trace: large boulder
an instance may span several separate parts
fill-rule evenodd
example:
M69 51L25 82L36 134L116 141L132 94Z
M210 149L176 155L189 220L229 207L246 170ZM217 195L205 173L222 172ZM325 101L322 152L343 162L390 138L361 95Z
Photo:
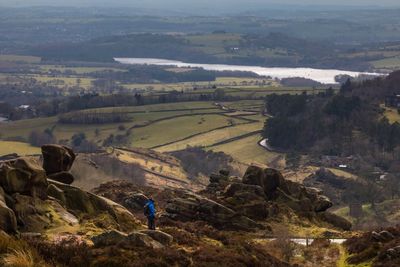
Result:
M243 183L247 184L260 186L263 190L267 199L269 200L278 201L288 206L298 212L303 214L311 212L323 212L330 208L333 204L326 196L322 195L322 191L318 189L305 186L299 183L293 182L285 179L280 172L274 169L263 169L256 166L250 166L247 170L243 178ZM235 188L240 186L232 186L232 188L227 188L226 193L232 194L233 190L238 191L243 191L243 189L239 190Z
M347 231L351 230L352 226L352 225L349 221L344 218L329 212L325 211L326 212L321 212L317 214L319 217L321 219L326 222L327 222L337 228Z
M247 170L242 180L244 184L248 184L261 186L263 189L265 194L268 199L272 199L275 197L275 193L278 187L287 192L287 186L285 180L280 172L274 169L269 168L263 169L259 167L255 166L250 166Z
M94 245L94 246L98 247L107 246L112 246L120 243L125 241L128 235L125 233L115 230L111 230L92 237L91 239Z
M148 235L144 233L138 232L133 232L129 234L127 238L129 244L133 246L141 247L145 247L155 249L160 249L164 248L164 245L163 245L159 242L155 240Z
M61 172L65 172L70 170L76 157L73 151L69 147L58 145L45 145L40 149L42 149L43 161L43 167L48 175L49 175Z
M173 240L173 237L170 235L164 232L157 230L143 230L139 232L146 234L163 245L167 246L172 244Z
M36 159L32 158L18 158L14 160L0 162L0 185L4 190L7 194L12 195L10 194L18 193L42 198L46 198L47 179L45 172Z
M119 244L130 246L138 247L142 247L154 249L161 249L165 246L159 242L146 233L142 232L133 232L128 235L122 232L115 230L111 230L92 237L91 239L93 243L96 247L113 246ZM157 237L160 237L163 232L158 231Z

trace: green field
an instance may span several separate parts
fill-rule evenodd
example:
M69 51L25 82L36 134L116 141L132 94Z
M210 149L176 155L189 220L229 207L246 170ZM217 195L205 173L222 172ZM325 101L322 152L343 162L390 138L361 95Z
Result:
M246 134L253 132L258 131L263 128L263 122L258 122L254 123L247 124L241 124L223 129L219 129L206 133L195 136L189 139L173 143L156 149L157 151L164 152L175 151L184 149L188 146L198 146L207 147L217 143L222 142Z
M396 57L391 57L375 61L372 61L371 64L377 69L381 69L396 70L400 69L400 56L394 56Z
M215 81L195 82L168 83L139 83L121 84L124 88L131 89L144 89L148 91L170 91L175 90L182 91L194 91L194 87L198 89L196 91L204 92L204 90L211 89L212 86L216 86L219 88L224 88L228 89L233 88L250 88L257 86L262 87L262 84L266 84L263 86L275 87L279 87L279 84L272 80L265 79L259 78L250 78L242 77L244 78L234 77L217 77Z
M21 142L9 141L0 141L0 156L11 154L15 153L19 155L26 155L39 154L41 153L41 149L37 147L34 147L26 143Z
M237 160L244 163L249 164L266 165L270 165L274 161L280 161L280 154L278 153L268 151L264 148L258 145L258 143L262 138L259 134L241 139L230 143L208 148L210 150L217 152L221 151L232 156Z
M39 63L41 62L41 58L39 57L30 56L14 55L0 55L0 62L2 61L6 62L25 63Z
M133 129L133 139L131 142L131 146L144 147L149 148L183 139L195 134L206 132L217 128L230 125L230 120L232 120L236 123L239 123L239 120L220 115L195 115L191 116L177 118L156 123L143 128Z
M387 200L383 202L379 203L375 203L375 208L371 207L371 204L366 204L362 205L363 214L361 218L357 219L350 216L349 213L349 206L339 208L335 210L334 213L340 216L345 218L354 224L359 223L371 222L375 222L380 217L390 223L395 224L399 221L400 217L400 210L399 212L400 204L400 199L394 199L392 200Z
M200 51L208 55L212 55L222 59L228 59L234 57L241 57L245 58L251 55L252 56L266 58L279 58L296 59L297 56L289 54L287 50L278 48L267 48L269 47L261 48L259 47L256 49L242 45L244 40L243 35L234 33L215 33L213 34L207 34L189 35L185 37L195 49Z
M216 151L222 151L245 163L256 163L265 165L277 158L280 154L268 152L256 143L261 139L258 132L262 130L266 118L259 114L262 107L262 101L223 102L223 106L229 107L233 112L216 106L213 102L188 102L128 107L92 109L79 112L111 113L115 112L127 114L129 121L122 123L94 124L67 124L59 123L57 117L41 118L17 121L0 125L0 136L4 139L23 139L27 141L32 131L42 132L46 129L52 129L54 136L59 140L70 140L73 135L79 133L84 133L87 139L101 145L105 139L111 135L118 136L125 136L124 145L130 147L154 148L158 151L164 152L184 149L188 146L199 146ZM31 147L25 146L21 150L30 151ZM80 113L72 114L72 116L80 116Z
M63 72L63 73L67 71L75 72L77 74L83 74L96 72L103 71L125 71L127 70L117 68L105 67L68 67L61 65L41 65L40 68L43 72L48 72L52 70Z
M70 139L74 134L83 132L90 141L101 142L111 134L124 134L117 128L123 124L125 129L149 124L157 120L185 115L190 116L201 113L218 113L223 111L218 109L210 102L189 102L183 103L164 104L117 108L108 108L87 110L84 112L101 112L108 113L114 111L128 113L130 121L125 123L95 124L86 125L78 124L66 124L58 123L58 117L41 118L18 121L0 125L0 135L4 138L14 138L21 137L27 140L32 131L37 131L42 132L46 129L54 128L53 134L60 140Z

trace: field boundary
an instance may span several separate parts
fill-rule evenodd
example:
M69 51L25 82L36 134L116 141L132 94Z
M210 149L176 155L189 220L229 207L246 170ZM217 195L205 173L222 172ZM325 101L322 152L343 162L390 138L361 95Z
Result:
M208 146L204 146L207 148L211 148L220 145L222 145L230 143L236 141L258 134L262 133L262 130L260 130L251 132L241 135L239 135L235 137L218 142Z
M180 167L180 165L171 163L172 162L167 162L166 160L162 159L159 158L150 154L146 154L145 152L141 152L136 150L133 148L127 148L119 147L115 147L115 149L132 153L147 157L157 160L166 164L172 165L172 166L176 167ZM179 161L178 158L177 160Z
M166 143L159 145L151 147L149 148L152 149L156 149L165 146L173 144L179 142L187 140L197 136L209 133L213 131L220 130L233 127L240 125L242 125L251 124L255 122L245 122L247 123L242 123L233 125L229 125L215 128L210 130L194 134L191 135L184 138Z

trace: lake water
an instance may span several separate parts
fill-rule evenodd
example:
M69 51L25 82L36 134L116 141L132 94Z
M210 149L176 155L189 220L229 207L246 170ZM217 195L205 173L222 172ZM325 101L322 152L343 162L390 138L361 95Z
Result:
M361 74L376 75L380 75L375 73L369 73L349 71L330 69L297 68L266 67L254 66L229 65L219 64L208 64L186 63L179 61L163 59L147 58L114 58L114 60L120 63L125 64L148 65L171 66L183 67L202 68L211 71L240 71L253 72L259 75L282 79L282 78L299 77L311 79L324 84L335 84L335 76L343 74L355 77Z

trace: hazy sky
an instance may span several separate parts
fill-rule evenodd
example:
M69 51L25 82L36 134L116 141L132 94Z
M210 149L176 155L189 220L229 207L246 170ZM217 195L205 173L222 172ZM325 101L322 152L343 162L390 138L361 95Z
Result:
M312 0L0 0L0 5L7 6L19 6L42 5L51 5L74 6L84 5L89 6L130 6L153 7L163 7L178 8L183 5L186 8L190 6L199 7L199 6L203 7L217 5L230 5L243 6L243 7L254 4L258 4L264 6L271 4L317 5L339 5L366 6L370 5L377 6L400 6L400 0L318 0L320 1Z
M161 11L177 12L183 14L211 15L248 12L272 9L285 9L292 10L304 8L308 10L331 9L340 6L352 6L353 8L384 7L400 7L400 0L308 0L0 0L0 6L11 6L15 7L36 6L57 6L80 7L127 7L141 9L151 10L160 12Z

